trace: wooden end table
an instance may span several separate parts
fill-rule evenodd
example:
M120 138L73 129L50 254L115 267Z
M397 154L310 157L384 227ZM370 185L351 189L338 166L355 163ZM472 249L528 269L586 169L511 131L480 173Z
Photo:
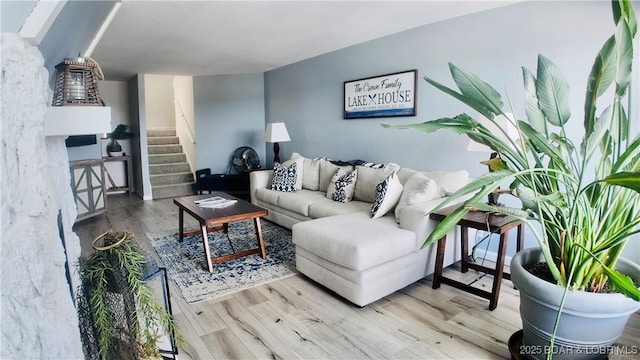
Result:
M491 292L485 291L464 283L442 276L444 255L446 246L446 236L440 239L437 246L436 261L432 288L437 289L443 283L490 300L489 310L494 310L497 306L502 277L510 280L510 274L504 272L504 265L506 250L508 242L508 231L517 226L517 251L523 250L524 230L522 222L513 217L491 214L480 211L470 211L457 223L461 228L461 272L466 273L469 268L491 274L494 278ZM495 269L468 262L468 228L486 231L500 235L500 239ZM459 207L456 205L439 210L430 214L431 219L441 221Z
M186 236L201 234L202 238L206 261L209 272L213 272L213 264L259 253L264 260L266 257L266 253L264 241L261 230L260 219L268 214L267 210L260 207L221 192L213 192L212 194L204 195L187 196L174 199L174 204L178 206L179 212L179 241L182 242ZM257 248L212 258L208 240L208 231L218 231L222 230L228 235L228 224L232 222L252 219L255 227L255 232L258 242ZM212 197L219 196L227 199L238 200L235 204L222 208L211 208L199 207L194 201ZM184 212L188 213L199 222L200 226L199 230L184 232Z

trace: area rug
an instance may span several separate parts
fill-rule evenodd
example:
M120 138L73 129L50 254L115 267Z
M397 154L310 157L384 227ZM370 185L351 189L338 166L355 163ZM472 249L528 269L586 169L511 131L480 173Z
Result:
M263 259L259 254L249 256L222 263L214 264L212 273L207 272L201 235L187 236L182 243L178 242L178 232L163 234L146 234L152 246L166 268L170 279L174 281L187 303L191 303L211 299L280 279L296 274L294 246L291 240L291 231L266 221L262 221L261 226L266 247L267 259ZM229 223L229 237L222 231L208 233L211 256L219 256L250 249L258 247L253 222L248 220ZM233 246L232 250L229 239Z

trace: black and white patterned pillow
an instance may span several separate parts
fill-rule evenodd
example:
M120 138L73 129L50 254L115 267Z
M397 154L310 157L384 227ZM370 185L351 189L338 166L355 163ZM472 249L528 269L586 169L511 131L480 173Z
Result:
M326 197L327 197L335 201L346 203L352 200L355 190L355 186L357 178L357 170L353 170L348 173L342 169L337 169L327 189Z
M375 219L383 216L394 208L402 194L403 186L398 179L397 173L393 172L376 186L376 195L375 200L372 206L370 216Z
M275 163L274 165L273 180L272 178L271 190L279 191L284 192L295 192L295 188L297 177L297 164L298 163L294 162L287 167L279 163Z
M381 169L385 167L385 164L381 164L377 163L367 162L363 160L354 160L353 163L354 167L356 165L377 169Z

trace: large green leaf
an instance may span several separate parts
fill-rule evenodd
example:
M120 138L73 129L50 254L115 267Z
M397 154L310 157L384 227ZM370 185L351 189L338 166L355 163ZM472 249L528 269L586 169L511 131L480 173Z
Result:
M596 99L602 95L613 82L615 78L616 70L615 54L614 50L615 46L615 39L612 35L605 43L598 54L593 65L588 81L585 99L585 116L584 125L586 136L589 136L593 130L593 125L595 120L596 106Z
M563 149L567 152L569 153L573 153L575 149L572 142L566 137L560 135L556 133L552 133L550 134L549 135L549 139L559 147Z
M493 118L496 112L490 107L485 103L478 101L478 100L459 93L436 81L426 76L423 78L429 83L438 89L447 94L455 98L461 102L469 106L483 115L488 118Z
M542 55L538 55L538 66L536 82L537 95L541 109L550 123L556 126L562 126L569 120L571 113L569 99L569 87L560 70L554 63Z
M503 103L500 94L492 87L474 74L463 70L457 67L453 64L449 63L450 70L453 78L461 92L464 96L485 105L489 110L495 114L502 112ZM487 117L491 119L492 117Z
M631 278L618 272L618 271L611 269L608 267L603 265L603 268L608 277L613 289L637 301L640 301L640 291L634 284Z
M427 133L431 133L442 129L446 129L458 134L464 134L477 127L478 123L467 114L461 114L453 118L442 118L426 122L413 124L397 125L385 123L382 123L381 126L386 128L401 129L411 129Z
M628 0L613 0L612 3L614 22L617 24L622 20L626 21L629 27L632 37L634 37L637 31L637 19L635 13L633 9L632 2Z
M482 211L487 213L496 214L508 215L514 218L512 222L533 220L531 214L527 211L518 209L511 207L493 205L482 202L483 203L470 203L466 204L467 208L474 210Z
M619 96L624 96L631 78L633 57L633 46L631 34L626 22L619 22L617 26L615 35L616 43L617 66L616 67L616 94Z
M499 134L492 132L481 124L478 124L478 127L473 130L475 131L470 131L466 134L470 139L480 144L482 144L488 147L494 151L503 154L509 154L513 156L518 156L516 150L512 147L510 143L501 138L500 138Z
M615 172L623 171L636 172L640 171L640 134L627 146L627 149L619 157L615 164L613 164L612 171Z
M439 240L455 227L458 223L469 211L464 205L461 205L449 215L439 223L433 231L429 235L421 247L422 250L429 245ZM470 199L465 203L473 203L478 202L479 199L486 195L486 193L479 192ZM438 210L442 207L441 203L437 208L432 211L433 212Z
M460 198L469 194L474 193L478 194L482 197L487 195L503 183L508 178L514 175L514 171L507 169L503 170L495 171L483 174L458 190L449 196L432 210L432 212L440 209L446 206Z
M600 117L594 122L593 131L584 139L585 143L583 145L583 156L588 159L599 146L603 138L609 129L611 125L611 118L612 114L611 111L611 107L607 107Z
M525 111L530 124L539 132L546 134L545 117L541 110L540 111L539 103L536 92L536 80L533 74L527 69L523 67L523 79L525 91Z
M624 187L640 192L640 170L635 172L622 172L610 175L603 180L605 182L612 185L616 185Z
M610 131L612 139L614 143L619 145L626 141L628 134L629 130L628 121L624 108L619 98L616 98L611 106L611 115Z
M556 147L549 141L549 138L538 132L526 122L520 121L519 124L522 133L524 133L526 139L539 151L545 154L555 161L563 161L562 154L558 152Z
M521 183L515 187L516 195L521 202L524 209L529 209L535 212L539 212L539 208L536 199L535 192L530 188Z

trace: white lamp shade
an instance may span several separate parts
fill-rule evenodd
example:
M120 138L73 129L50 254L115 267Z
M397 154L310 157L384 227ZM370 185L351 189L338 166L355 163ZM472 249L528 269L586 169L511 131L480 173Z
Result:
M508 118L514 118L512 114L506 112L507 117L501 114L496 116L493 120L499 125L497 126L484 116L482 114L477 120L498 138L510 144L510 141L516 141L519 137L519 133L516 127ZM467 151L482 152L493 152L493 150L487 146L470 139L468 144ZM506 134L498 128L498 126L506 132Z
M266 128L265 139L266 142L285 142L291 140L285 125L286 124L281 122L279 123L268 123Z

